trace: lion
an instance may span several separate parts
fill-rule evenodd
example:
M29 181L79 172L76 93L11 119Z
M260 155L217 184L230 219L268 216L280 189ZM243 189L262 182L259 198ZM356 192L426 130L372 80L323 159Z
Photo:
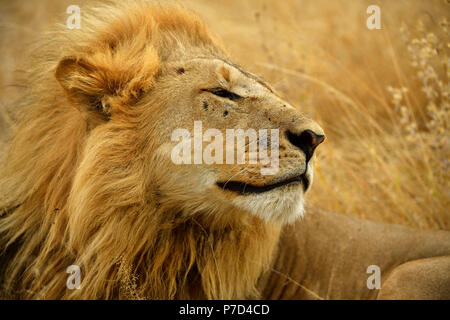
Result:
M341 214L311 209L305 214L305 194L311 189L316 148L325 140L325 133L321 127L283 99L267 82L234 63L221 42L196 15L178 6L126 1L83 9L82 29L69 30L61 26L50 32L35 55L22 102L18 107L19 117L0 171L0 280L2 297L25 299L229 299L450 298L450 233L445 231L421 231L399 226L362 220ZM174 130L184 127L192 138L196 121L201 121L205 129L270 129L279 132L277 173L265 175L261 173L268 163L247 164L209 163L176 164L171 157L177 142L172 139ZM381 288L370 288L367 271L368 266L378 266L381 271ZM75 288L68 285L73 265L81 269L80 285ZM248 142L244 149L244 159L253 156Z

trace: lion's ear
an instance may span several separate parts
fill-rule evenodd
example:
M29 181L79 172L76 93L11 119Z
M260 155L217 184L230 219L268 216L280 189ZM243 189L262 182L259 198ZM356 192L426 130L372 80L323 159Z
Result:
M102 100L112 93L108 91L108 87L102 75L103 71L97 66L95 66L85 60L73 57L66 57L61 60L58 65L55 72L55 76L65 93L69 101L79 108L86 108L89 110L99 109L103 112L109 112L102 107Z
M89 111L99 111L108 117L116 108L120 109L126 106L132 104L141 94L150 88L153 82L155 75L159 68L159 62L158 58L153 50L142 50L139 55L125 59L126 54L116 55L106 54L97 54L88 58L68 57L63 58L59 63L55 71L55 77L63 89L69 101L79 108Z

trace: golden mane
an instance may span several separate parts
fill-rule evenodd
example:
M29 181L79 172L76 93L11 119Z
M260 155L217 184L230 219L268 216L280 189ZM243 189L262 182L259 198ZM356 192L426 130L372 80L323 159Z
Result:
M247 218L225 226L218 221L183 217L171 205L157 203L145 197L146 182L139 179L139 172L145 169L143 163L132 161L137 156L125 148L133 140L139 141L136 129L139 122L129 110L120 110L121 106L134 104L152 85L154 77L163 70L164 62L198 56L227 58L220 44L197 17L181 8L124 1L120 3L83 11L82 29L69 30L62 26L47 34L33 60L24 100L16 107L20 110L19 122L0 173L0 247L4 264L0 264L2 295L8 297L56 299L61 298L142 298L159 299L182 298L245 298L259 296L256 284L260 275L270 264L277 242L280 228L266 224L255 218ZM105 101L89 101L104 108L110 105L134 121L111 124L110 136L93 131L96 124L88 121L61 88L67 79L55 79L73 61L86 70L95 65L98 71L95 75L87 73L77 79L82 90L108 97ZM82 266L82 290L66 289L66 268L73 264ZM103 146L101 150L95 147L100 140Z

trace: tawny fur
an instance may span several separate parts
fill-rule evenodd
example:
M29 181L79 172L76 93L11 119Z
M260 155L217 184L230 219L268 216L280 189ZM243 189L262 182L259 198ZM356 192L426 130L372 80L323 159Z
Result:
M36 57L35 67L29 75L29 90L20 111L20 120L0 177L0 207L2 211L0 230L3 253L9 259L3 273L2 296L9 297L57 299L62 298L137 298L160 299L199 297L216 298L257 297L256 280L269 264L276 244L278 228L266 225L255 217L215 228L214 216L185 217L171 204L156 205L148 195L147 183L142 174L153 167L138 156L144 138L155 133L143 131L139 124L150 119L142 119L142 106L134 105L142 94L151 91L153 79L165 61L180 56L225 56L218 43L197 17L177 7L151 6L141 1L106 7L102 6L83 15L83 29L67 30L62 26L48 35ZM114 121L104 124L109 130L95 131L96 124L106 121L93 111L82 112L74 106L86 102L77 100L71 89L103 98L99 101L87 101L103 109L105 115L113 114ZM65 269L73 263L82 267L83 290L67 290ZM96 67L96 73L57 79L68 65L79 62L80 57L89 57L80 62L82 68ZM155 114L165 101L154 102ZM60 89L66 83L68 91Z

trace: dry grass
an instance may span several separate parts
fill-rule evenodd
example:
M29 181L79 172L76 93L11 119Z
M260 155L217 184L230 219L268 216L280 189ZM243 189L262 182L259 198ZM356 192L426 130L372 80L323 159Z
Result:
M328 140L318 151L315 182L309 198L309 205L377 220L390 221L423 228L450 229L449 152L449 45L448 22L442 20L450 10L450 4L443 0L414 0L380 1L350 0L331 1L321 0L245 1L233 0L212 2L208 0L189 0L182 3L200 14L223 39L235 60L268 80L292 103L319 121L327 132ZM52 18L64 21L66 7L74 1L38 0L24 0L1 12L1 21L8 26L1 29L1 64L3 72L0 79L1 104L8 103L21 92L19 87L9 92L4 85L13 81L12 71L26 59L28 41L32 41ZM367 30L366 25L366 8L371 4L378 4L381 8L382 30ZM76 1L81 7L89 1Z

